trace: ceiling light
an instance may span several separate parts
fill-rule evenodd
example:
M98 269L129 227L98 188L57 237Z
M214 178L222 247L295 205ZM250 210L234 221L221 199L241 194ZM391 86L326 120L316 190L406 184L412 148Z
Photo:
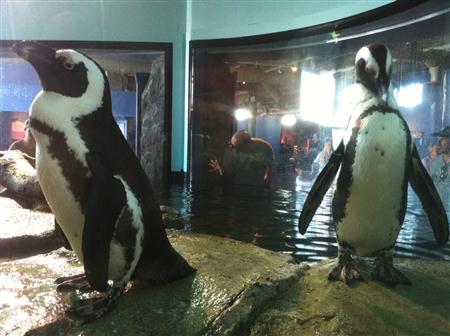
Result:
M283 115L281 119L281 123L282 125L287 127L291 127L295 124L297 119L295 115L293 114L285 114L287 115Z
M249 109L245 108L237 108L234 113L236 120L241 121L248 119L252 117L252 115Z

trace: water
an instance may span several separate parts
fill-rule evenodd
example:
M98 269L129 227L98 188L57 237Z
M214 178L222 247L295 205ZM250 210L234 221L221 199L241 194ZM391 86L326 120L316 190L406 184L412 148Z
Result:
M310 188L310 184L306 183L298 187L297 191L278 189L260 191L244 190L239 193L233 192L224 193L220 187L210 189L194 190L190 189L185 186L173 185L168 192L161 196L162 203L169 205L180 211L183 217L190 221L187 229L197 233L203 233L232 238L244 242L248 242L269 250L291 254L300 261L316 261L337 256L337 245L331 215L331 192L328 192L304 236L299 233L297 225L302 206ZM435 242L431 227L415 194L410 190L408 200L406 218L397 241L395 252L397 256L410 257L440 258L450 260L450 243L440 249Z

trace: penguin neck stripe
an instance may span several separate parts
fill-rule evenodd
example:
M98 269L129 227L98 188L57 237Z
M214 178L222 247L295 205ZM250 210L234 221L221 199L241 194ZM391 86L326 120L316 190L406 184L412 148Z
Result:
M360 116L360 119L362 119L374 113L375 112L379 112L384 114L387 113L394 113L400 115L400 113L398 110L385 105L373 105L375 106L371 106L362 112Z
M61 132L32 117L30 119L30 125L31 129L41 133L47 135L49 139L49 143L47 149L52 158L58 161L58 164L61 168L62 172L66 179L70 190L74 196L75 200L81 204L82 211L84 212L84 207L87 201L85 193L86 182L91 173L86 166L74 156L73 152L68 145L66 136Z

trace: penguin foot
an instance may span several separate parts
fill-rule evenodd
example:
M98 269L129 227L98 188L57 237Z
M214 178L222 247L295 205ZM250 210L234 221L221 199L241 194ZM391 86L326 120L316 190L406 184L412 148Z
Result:
M349 284L355 281L365 281L355 262L352 259L351 263L342 263L338 262L338 263L328 275L328 281L341 281L347 284Z
M86 276L85 275L84 273L80 273L82 274L71 275L73 276L60 277L54 280L55 285L56 284L60 284L66 281L71 280L78 279Z
M59 292L71 292L77 290L81 291L82 292L90 292L94 290L90 285L85 275L83 274L79 274L77 275L57 278L54 283L58 285L56 289L58 293Z
M374 266L374 270L372 273L372 277L376 280L380 281L391 287L395 287L397 285L412 285L411 281L401 272L393 266L393 250L388 250L379 252L375 260Z
M392 266L388 267L377 268L373 273L372 277L376 280L380 281L391 287L395 287L397 285L406 285L411 286L412 284L410 280L401 272L397 269Z
M328 281L341 281L347 284L349 284L355 281L365 281L361 274L357 266L356 262L352 259L351 254L351 249L340 246L339 245L338 261L337 265L333 269L328 276Z
M108 313L118 304L119 298L123 292L124 287L111 287L106 293L105 295L97 297L87 299L83 299L77 300L74 306L70 308L66 311L68 315L75 318L79 318L83 319L83 323L87 323L95 320L100 318Z

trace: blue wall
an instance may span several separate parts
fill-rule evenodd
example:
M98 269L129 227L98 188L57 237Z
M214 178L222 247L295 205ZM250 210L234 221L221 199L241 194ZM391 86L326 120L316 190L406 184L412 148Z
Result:
M279 154L281 135L281 116L258 116L256 119L256 125L255 136L263 139L269 142L272 146L275 155L277 158Z
M142 1L138 0L122 1L24 1L0 0L0 39L7 40L33 39L42 40L85 40L167 42L173 43L173 86L172 119L172 171L186 170L187 161L186 144L187 114L187 101L186 94L188 85L185 76L188 53L185 43L191 39L206 39L252 35L293 29L321 23L356 14L392 2L391 0L354 1L340 0L331 1L281 0L274 1L220 0L196 1L177 0L167 1Z

